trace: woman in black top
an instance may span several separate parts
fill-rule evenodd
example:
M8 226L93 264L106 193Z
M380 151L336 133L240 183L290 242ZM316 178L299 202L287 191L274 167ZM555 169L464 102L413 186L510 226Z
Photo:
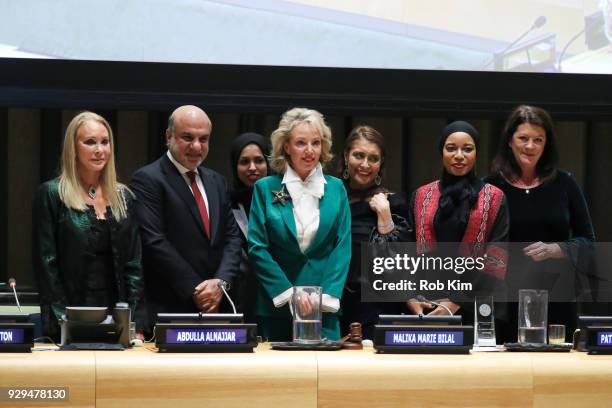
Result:
M569 327L567 333L572 333L575 326L576 314L576 303L566 301L578 295L579 288L574 287L576 276L573 272L579 265L579 250L596 239L585 199L572 174L558 169L558 157L555 132L550 115L541 108L523 105L514 110L507 121L503 133L499 151L492 165L492 175L488 177L488 181L503 190L508 201L510 217L510 242L526 243L524 247L511 252L508 282L510 290L509 297L516 299L518 289L542 288L550 291L549 319L550 323L562 323ZM516 341L516 317L514 313L509 323L510 333L506 335L506 340Z
M389 314L397 311L397 303L362 303L360 286L361 282L361 243L374 242L399 242L409 240L410 235L406 221L403 217L408 213L406 196L402 193L392 193L383 186L382 178L385 161L384 139L378 131L369 126L358 126L351 131L345 142L344 159L339 170L349 197L351 214L352 256L348 275L341 302L342 311L341 328L343 334L348 333L351 322L361 322L363 337L372 339L373 327L377 322L379 314Z
M267 159L269 155L269 145L265 138L260 134L249 132L240 135L234 139L231 145L231 163L233 175L233 187L231 192L232 208L236 221L241 231L243 245L242 260L240 267L240 273L234 281L233 297L239 311L245 314L245 322L254 322L255 303L257 295L257 278L251 270L248 260L247 251L248 219L253 192L253 187L256 181L268 175L269 170Z

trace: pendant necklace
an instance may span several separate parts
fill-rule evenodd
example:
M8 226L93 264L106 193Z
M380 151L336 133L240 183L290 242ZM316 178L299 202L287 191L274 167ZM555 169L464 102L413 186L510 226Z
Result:
M525 194L530 194L530 190L535 187L534 186L537 182L537 178L528 183L527 183L522 180L520 180L521 184L525 187L524 192L525 190Z
M96 196L96 188L93 186L91 186L88 190L88 196L93 200L95 200Z

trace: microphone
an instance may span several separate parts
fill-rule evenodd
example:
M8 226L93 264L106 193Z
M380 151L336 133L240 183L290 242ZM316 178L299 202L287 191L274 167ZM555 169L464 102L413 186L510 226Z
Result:
M538 29L545 25L548 19L544 16L540 16L533 22L532 26L521 35L502 50L502 51L496 54L503 55L510 49L519 42L530 33L534 30ZM495 54L482 68L482 70L486 68L498 58Z
M16 280L13 278L9 278L8 283L8 285L12 288L14 295L17 307L18 307L19 312L23 312L22 311L18 298L16 290Z
M419 302L423 302L431 304L435 306L440 307L446 310L449 315L452 316L454 315L450 309L446 306L440 303L432 301L426 298L422 295L418 295L416 298Z
M539 16L534 22L531 29L535 29L540 28L547 22L547 18L544 16Z
M233 301L227 292L227 289L229 289L229 284L225 281L221 279L220 278L218 285L218 286L223 292L226 297L229 301L232 308L234 314L237 314L237 311Z

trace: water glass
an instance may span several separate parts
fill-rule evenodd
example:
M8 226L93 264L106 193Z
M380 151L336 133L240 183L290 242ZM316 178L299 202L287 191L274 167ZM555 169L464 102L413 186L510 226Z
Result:
M322 314L321 310L322 288L318 286L294 286L291 301L291 305L293 313L293 341L297 343L308 344L321 343Z
M546 344L547 340L547 331L548 295L548 291L544 290L522 289L519 292L518 319L518 343L533 343Z
M566 329L564 325L558 324L550 324L548 327L548 338L549 344L560 344L565 343L565 333Z

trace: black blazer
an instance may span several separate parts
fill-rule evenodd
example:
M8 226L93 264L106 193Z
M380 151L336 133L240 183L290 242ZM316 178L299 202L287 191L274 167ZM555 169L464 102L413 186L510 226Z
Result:
M38 189L34 201L32 255L35 274L37 279L40 296L41 316L44 334L59 341L60 335L59 321L67 306L86 306L89 284L95 280L88 267L95 256L95 252L98 239L94 230L95 211L91 206L85 211L74 210L65 205L59 195L59 178L43 183ZM132 315L139 329L144 328L145 318L141 303L143 291L140 236L134 214L133 201L130 193L122 189L123 199L127 201L128 217L118 222L108 209L107 221L110 231L110 243L112 250L112 270L114 278L109 289L108 301L112 304L119 302L128 302L132 310ZM88 306L110 306L100 304Z
M143 266L145 277L146 296L151 317L161 312L197 312L192 298L195 286L207 279L219 278L231 283L239 268L241 249L240 233L233 215L226 180L218 173L202 166L198 168L207 196L211 239L206 236L194 196L176 167L165 154L160 159L136 171L132 177L130 187L136 195L136 214L140 225L143 250Z

